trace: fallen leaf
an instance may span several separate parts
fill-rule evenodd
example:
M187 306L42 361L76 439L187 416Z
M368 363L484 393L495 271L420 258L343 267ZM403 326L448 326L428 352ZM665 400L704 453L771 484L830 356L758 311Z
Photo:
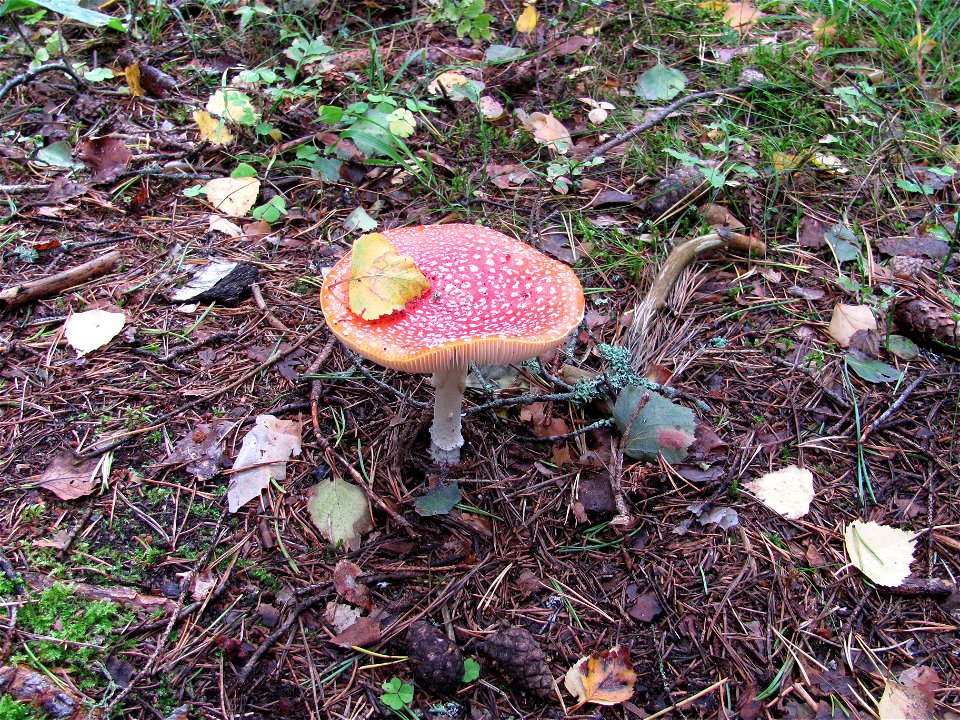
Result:
M488 64L499 64L509 62L526 54L522 48L512 47L500 44L494 44L487 48L484 54L484 62Z
M516 164L507 164L503 165L493 164L487 164L486 171L490 180L494 185L504 190L518 187L529 181L535 181L536 177L532 171L522 165Z
M729 2L724 12L723 21L735 29L746 31L752 27L762 15L752 3L748 0L743 2Z
M638 597L634 603L628 611L629 616L640 622L650 623L663 613L663 609L656 595L652 593L648 593Z
M212 115L237 124L248 126L254 125L259 117L259 112L254 106L249 96L242 92L227 88L222 88L213 94L208 100L206 107L207 111Z
M75 349L80 357L109 343L123 328L126 322L124 313L96 309L69 315L64 325L65 336L69 345Z
M223 119L215 118L208 112L204 110L198 110L193 113L193 117L198 127L201 140L209 142L214 145L221 146L229 144L235 139L234 136L227 127Z
M225 217L215 214L211 214L208 219L209 223L208 230L211 232L219 232L229 237L235 238L244 235L244 230L238 225Z
M136 62L124 68L124 74L128 88L132 97L144 97L144 92L141 85L141 76L139 62Z
M184 437L177 442L163 464L186 464L186 471L201 481L210 480L220 472L223 466L224 453L222 440L235 424L224 420L215 420L209 423L199 423Z
M625 702L633 696L637 676L630 661L628 648L621 646L615 646L609 650L583 657L566 672L564 680L564 684L568 692L577 698L580 704L591 703L608 706Z
M261 491L269 486L271 479L282 482L286 477L286 461L300 454L302 422L294 421L285 421L268 414L256 416L255 425L244 438L233 467L234 472L230 477L227 494L229 512L233 513L248 502L260 496Z
M208 200L216 210L228 216L237 217L245 216L256 202L260 189L261 182L255 177L227 177L210 180L204 185Z
M400 311L410 302L424 294L430 287L430 283L413 262L412 258L398 254L395 247L381 233L372 233L359 238L354 242L349 291L350 310L365 320L373 320Z
M414 500L414 508L420 516L425 517L449 514L462 499L462 494L457 482L439 484Z
M757 497L763 504L789 519L798 519L808 512L810 503L814 496L814 478L809 470L792 465L783 469L765 474L758 479L745 483L744 487Z
M739 516L736 510L730 507L715 505L709 505L709 507L704 503L695 503L688 507L697 517L698 522L705 527L712 524L725 531L729 530L739 525Z
M851 563L860 570L872 581L882 586L893 587L900 586L910 574L910 565L913 561L917 534L873 522L854 521L847 526L844 535L845 547Z
M368 607L370 603L369 592L367 586L357 580L363 573L359 566L348 560L340 560L336 565L332 574L333 585L338 595L348 602L361 607Z
M63 500L72 500L91 494L96 488L98 484L98 479L95 474L99 464L98 459L77 460L69 450L64 450L53 458L43 472L37 482L38 486L49 490Z
M886 349L893 355L901 359L910 360L916 358L919 353L919 348L913 341L906 337L899 335L892 334L887 336L885 343Z
M378 221L367 212L362 206L357 206L347 217L343 223L344 229L348 232L358 231L367 233L377 229Z
M468 99L473 100L478 100L485 86L482 82L469 79L461 73L454 71L447 71L436 77L428 86L428 93L435 95L446 95L450 100L457 101Z
M838 263L842 263L855 260L860 257L860 241L852 229L842 223L838 223L825 232L824 238L833 251Z
M374 645L380 642L382 635L381 623L386 614L382 609L375 609L368 615L360 618L348 628L331 639L332 643L345 648Z
M505 111L503 105L491 96L486 95L479 98L478 107L484 121L491 122L495 122L501 119L505 116Z
M851 339L855 333L862 330L875 331L877 327L877 322L870 308L864 305L848 305L839 302L835 307L828 331L829 335L842 347L849 347Z
M847 365L858 376L865 381L873 383L884 383L897 382L902 376L902 372L882 361L863 356L852 349L847 355L845 359Z
M536 27L539 19L539 14L533 4L528 4L518 18L515 26L518 33L527 34L532 33Z
M521 126L526 130L532 133L535 140L561 154L566 154L572 143L570 134L564 125L551 114L545 114L541 112L533 112L523 120Z
M83 140L78 145L77 157L93 172L92 183L104 183L113 181L123 173L128 166L132 156L124 141L120 138L112 137L100 137Z
M927 699L917 688L909 688L896 682L888 680L877 708L878 720L936 720L937 717Z
M740 230L745 228L744 224L737 219L725 206L713 203L708 203L698 208L698 214L702 216L707 225L714 228L724 227L730 230Z
M342 633L354 625L359 619L361 615L361 610L342 603L331 602L326 605L325 618L337 634Z
M361 535L373 529L366 495L359 487L343 480L330 479L321 482L311 487L309 493L309 513L314 524L331 544L336 545L342 542L348 550L358 550Z
M686 457L688 449L694 438L696 426L693 411L674 403L658 394L644 388L629 386L620 391L613 412L615 422L619 430L626 435L623 452L633 458L650 459L662 455L667 462L674 463L680 462Z
M833 38L837 32L837 21L834 19L829 19L822 17L815 17L811 24L811 28L813 37L816 42L822 45Z
M634 93L638 96L648 100L668 100L673 98L681 92L687 83L687 79L683 72L667 66L662 63L658 63L640 76L634 87Z

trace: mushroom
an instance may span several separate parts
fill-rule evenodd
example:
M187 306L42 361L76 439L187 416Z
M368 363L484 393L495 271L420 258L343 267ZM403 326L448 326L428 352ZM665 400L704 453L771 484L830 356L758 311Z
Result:
M450 224L393 229L383 233L402 255L409 256L431 284L429 290L397 312L375 320L364 320L349 308L350 252L329 271L321 290L321 306L329 328L346 347L382 366L407 372L432 373L436 395L431 437L431 457L438 463L458 463L464 441L461 432L462 404L469 364L509 364L534 357L559 345L579 324L585 311L582 285L569 267L502 233L476 225Z

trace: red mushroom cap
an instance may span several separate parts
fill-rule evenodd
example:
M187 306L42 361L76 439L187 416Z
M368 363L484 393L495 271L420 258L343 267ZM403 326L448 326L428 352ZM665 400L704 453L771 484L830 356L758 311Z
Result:
M400 254L410 256L430 283L430 289L399 312L368 322L349 309L350 252L331 269L321 288L321 308L331 331L349 348L384 367L410 372L430 373L455 365L463 367L470 363L505 364L531 358L558 345L579 325L584 313L584 298L581 283L569 267L504 234L477 225L453 224L394 229L383 232Z

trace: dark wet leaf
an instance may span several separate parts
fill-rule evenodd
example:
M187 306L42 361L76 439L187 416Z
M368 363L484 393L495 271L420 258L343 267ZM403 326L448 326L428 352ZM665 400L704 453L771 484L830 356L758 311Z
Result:
M906 236L896 237L880 238L874 241L874 245L884 254L890 256L923 257L937 260L941 260L947 256L950 250L949 242L930 236L923 236L915 237Z
M656 619L664 611L656 595L651 593L647 593L638 597L634 603L628 611L629 616L640 622L649 623Z

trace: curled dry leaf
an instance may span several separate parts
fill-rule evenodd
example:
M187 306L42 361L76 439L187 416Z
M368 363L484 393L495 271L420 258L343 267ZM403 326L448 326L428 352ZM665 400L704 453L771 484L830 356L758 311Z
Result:
M78 356L83 356L92 351L104 346L112 340L124 327L126 320L124 313L113 312L96 309L70 315L64 325L64 331L68 344L77 351Z
M877 330L877 322L870 308L864 305L847 305L839 302L835 307L828 331L831 337L842 347L849 347L851 339L856 332L863 330Z
M230 479L227 495L229 512L233 513L246 503L256 498L269 485L271 478L280 481L286 479L286 460L301 453L301 422L295 421L285 421L268 414L258 415L253 429L244 437L242 445L234 464L234 473Z
M807 513L814 494L813 475L809 470L792 465L778 471L767 473L758 479L745 483L744 487L768 507L789 519L798 519Z
M534 139L561 154L566 154L572 143L570 133L562 123L551 114L545 114L541 112L533 112L523 120L522 127L533 134Z
M910 565L913 560L917 534L873 522L854 521L848 525L844 533L845 547L851 563L877 584L889 587L899 587L910 574Z
M609 650L583 657L567 671L564 680L565 687L571 695L577 697L579 703L592 703L602 705L613 705L627 701L632 697L637 677L629 657L628 648L621 646L615 646Z
M69 450L64 450L50 461L37 482L38 486L49 490L63 500L72 500L88 495L95 490L97 483L95 473L99 463L96 459L82 460L77 460Z

